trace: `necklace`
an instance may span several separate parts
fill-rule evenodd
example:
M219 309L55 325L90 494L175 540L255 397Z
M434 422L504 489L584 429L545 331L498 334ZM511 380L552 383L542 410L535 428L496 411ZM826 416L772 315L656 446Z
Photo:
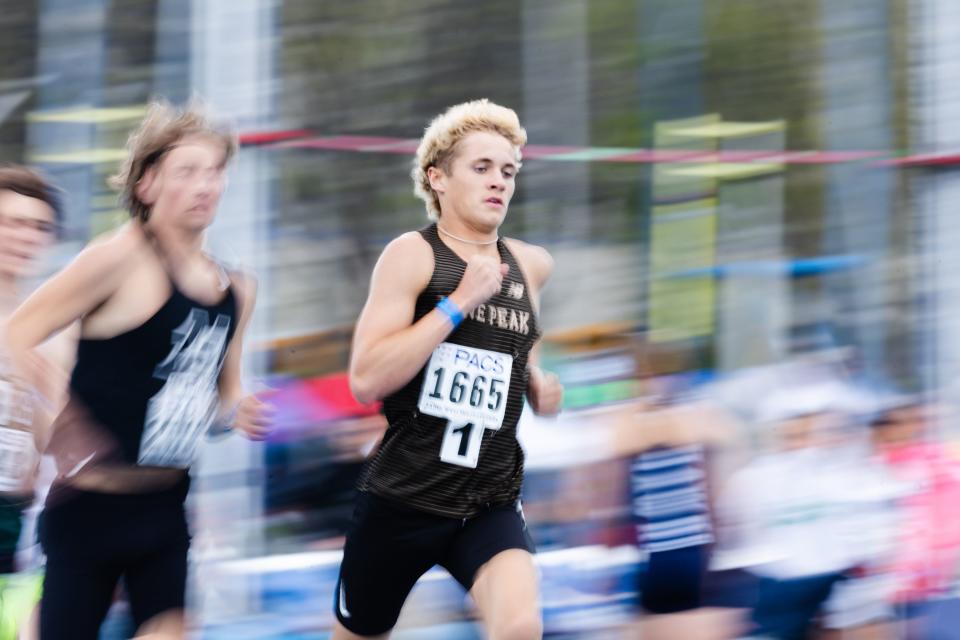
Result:
M439 232L447 236L463 243L478 246L484 246L493 244L499 241L499 236L492 240L486 241L474 241L461 238L445 230L437 224L437 228Z

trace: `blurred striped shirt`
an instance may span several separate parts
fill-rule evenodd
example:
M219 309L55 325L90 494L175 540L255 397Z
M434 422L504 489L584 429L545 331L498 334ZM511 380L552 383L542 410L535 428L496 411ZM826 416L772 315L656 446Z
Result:
M714 539L706 489L703 448L699 445L676 448L658 448L636 456L632 463L630 480L633 514L637 521L638 541L641 547L651 553L678 549L712 543Z

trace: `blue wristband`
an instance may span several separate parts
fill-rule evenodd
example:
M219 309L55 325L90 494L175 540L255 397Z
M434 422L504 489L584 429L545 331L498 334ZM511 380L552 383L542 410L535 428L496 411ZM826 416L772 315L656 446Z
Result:
M436 308L447 316L455 329L463 321L464 315L457 305L447 297L443 297L438 303Z

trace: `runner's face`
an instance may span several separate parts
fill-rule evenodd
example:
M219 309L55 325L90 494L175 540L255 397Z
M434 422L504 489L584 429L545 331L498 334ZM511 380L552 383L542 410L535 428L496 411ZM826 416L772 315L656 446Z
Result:
M494 230L502 224L515 189L517 162L514 146L501 135L489 132L474 132L463 138L457 146L449 174L440 171L437 178L443 215L456 216L469 225L480 230Z
M844 419L839 415L828 411L790 419L780 424L781 445L784 450L793 451L807 449L823 449L838 446L847 440Z
M152 203L151 220L158 224L168 224L190 231L202 231L212 224L225 184L225 154L223 145L209 138L191 137L180 141L165 155L146 190L147 202Z
M0 194L0 273L15 278L28 275L39 253L53 242L55 234L55 214L51 207L41 200L22 195L13 191L3 190Z
M922 438L925 430L927 417L921 407L910 407L892 411L889 417L889 422L884 426L878 429L878 440L889 445L899 445L912 443Z
M779 426L782 446L783 450L792 451L806 449L817 446L817 416L803 416L785 421Z

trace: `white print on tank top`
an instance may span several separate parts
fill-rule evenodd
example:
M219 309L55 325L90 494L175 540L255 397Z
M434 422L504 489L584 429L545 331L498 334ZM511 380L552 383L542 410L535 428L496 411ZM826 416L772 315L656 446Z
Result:
M230 316L219 314L211 327L207 311L194 308L184 322L172 334L172 348L168 357L155 368L154 377L167 380L161 390L149 400L138 459L139 465L186 468L194 461L199 441L209 428L217 413L218 397L217 385L230 323Z
M38 457L32 436L33 408L30 394L10 381L8 361L0 358L0 492L18 491L26 489L27 476L35 465Z

